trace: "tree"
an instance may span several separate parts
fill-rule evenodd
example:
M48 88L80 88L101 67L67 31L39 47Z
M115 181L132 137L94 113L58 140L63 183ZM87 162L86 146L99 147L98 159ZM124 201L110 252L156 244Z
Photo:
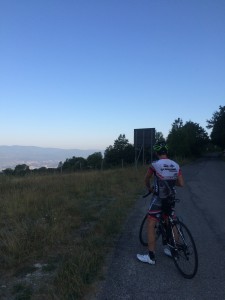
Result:
M184 151L185 155L189 157L192 156L198 156L202 154L206 149L206 147L209 143L209 139L208 135L204 129L198 124L191 121L187 122L186 122L182 129L182 132L184 136L185 149Z
M202 154L205 150L209 140L208 136L205 130L198 124L191 121L186 122L184 126L182 119L179 118L172 124L172 128L168 136L167 141L169 148L170 155L175 156L180 156L187 157L198 156Z
M184 136L182 135L182 131L183 123L182 119L179 118L175 120L169 133L167 139L167 141L169 148L170 155L174 156L178 155L182 155L184 152L185 147L184 144Z
M222 148L223 149L225 149L225 106L219 106L219 111L214 112L214 113L211 119L209 120L207 120L208 125L206 126L208 129L212 129L212 131L210 135L212 143Z
M62 173L63 164L61 160L58 165L57 169Z
M127 140L125 134L120 134L118 138L114 142L114 146L110 145L110 146L106 148L104 155L104 160L106 164L113 166L120 165L121 163L128 164L134 162L134 154L135 156L134 146L129 143L128 138Z
M28 173L29 173L30 170L28 165L24 164L19 164L21 165L17 165L14 170L14 174L17 175L24 175Z
M12 168L7 168L2 171L4 173L2 174L9 175L13 175L14 171Z
M86 159L85 159L82 157L77 157L73 156L72 158L68 159L63 163L62 170L67 170L71 171L82 170L86 169L87 163Z
M37 168L33 170L32 169L32 173L39 174L45 174L50 173L48 168L44 167L39 167L41 168Z
M88 168L97 169L101 169L103 157L101 152L96 152L92 154L87 157L87 164Z
M157 132L156 130L155 135L155 140L157 141L161 140L159 141L165 141L165 139L162 132Z

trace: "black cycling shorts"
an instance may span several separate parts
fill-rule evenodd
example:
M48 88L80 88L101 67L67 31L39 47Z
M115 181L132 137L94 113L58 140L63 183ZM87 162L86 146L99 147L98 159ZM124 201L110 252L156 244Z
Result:
M168 205L164 205L167 203L167 199L162 199L157 196L158 195L153 195L153 197L152 197L148 211L148 213L149 217L154 219L159 220L161 218L162 212L163 210L166 214L166 211L164 211L165 207ZM172 210L172 214L174 218L175 216L175 206L174 203L171 207L171 205L169 206ZM164 206L164 209L163 208Z

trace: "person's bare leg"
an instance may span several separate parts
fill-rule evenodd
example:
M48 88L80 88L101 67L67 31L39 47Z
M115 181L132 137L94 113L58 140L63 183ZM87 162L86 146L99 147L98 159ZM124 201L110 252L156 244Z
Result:
M143 261L141 262L148 263L154 265L155 263L155 250L156 246L155 237L155 228L156 220L149 218L148 217L147 224L147 231L148 247L149 253L144 255L138 254L137 255L138 260Z
M156 248L155 235L155 227L157 220L156 220L152 218L148 217L148 226L147 230L148 238L147 236L148 240L148 250L154 253L155 253Z

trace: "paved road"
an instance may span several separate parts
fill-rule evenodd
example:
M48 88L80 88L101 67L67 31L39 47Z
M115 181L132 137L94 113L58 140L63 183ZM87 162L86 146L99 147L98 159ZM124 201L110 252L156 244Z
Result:
M194 237L198 251L199 257L199 267L197 275L192 279L184 279L177 270L172 260L164 255L160 245L157 249L157 264L153 266L139 262L136 258L136 253L145 253L146 249L138 242L138 229L144 214L147 208L147 204L141 197L137 202L134 212L130 215L109 262L105 280L101 282L96 293L89 298L92 300L123 300L130 299L134 300L155 299L159 300L164 299L168 300L173 299L192 300L225 299L225 189L225 162L216 159L202 160L186 166L182 168L186 184L184 189L178 188L178 197L183 200L177 206L177 214L182 216L183 222L187 224Z

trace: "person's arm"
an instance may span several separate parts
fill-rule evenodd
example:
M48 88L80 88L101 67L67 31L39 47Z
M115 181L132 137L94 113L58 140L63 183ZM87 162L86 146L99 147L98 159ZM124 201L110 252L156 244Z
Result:
M144 180L145 182L145 184L146 188L150 191L148 192L152 192L151 182L151 178L154 173L154 172L152 168L153 167L149 167L149 168L145 176L145 180Z
M179 171L178 177L176 183L177 186L184 187L184 181L181 171Z

